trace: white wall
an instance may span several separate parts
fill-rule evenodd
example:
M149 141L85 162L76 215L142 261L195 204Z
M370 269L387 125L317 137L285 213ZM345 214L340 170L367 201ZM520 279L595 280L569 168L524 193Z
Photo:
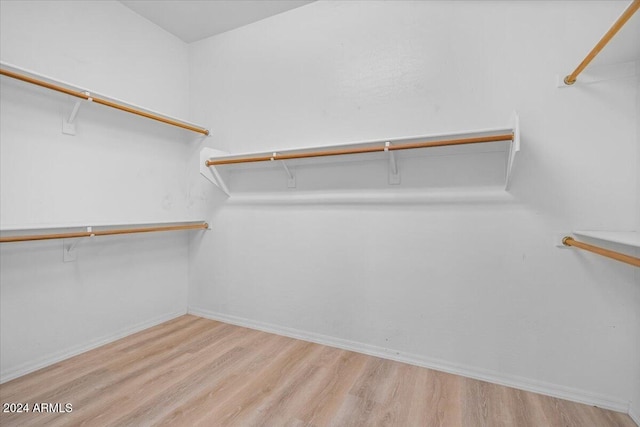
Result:
M506 125L511 110L520 112L524 144L510 195L485 197L473 185L473 167L447 170L453 185L425 179L424 197L415 202L404 196L402 204L387 203L402 188L367 188L368 202L359 197L357 188L335 197L340 187L360 180L358 168L328 167L314 169L314 175L300 167L298 181L305 194L286 189L282 171L229 173L230 188L245 196L261 190L265 197L243 197L243 204L224 197L201 177L191 176L192 193L202 196L197 206L211 220L214 230L191 247L190 312L379 354L624 411L637 388L640 284L635 268L570 249L557 249L558 234L580 229L635 229L640 212L638 204L637 80L628 78L558 90L555 75L569 72L620 13L622 2L497 2L320 2L190 45L192 119L216 125L209 146L233 152L325 144ZM271 188L280 178L282 188ZM318 176L327 175L326 187Z
M640 425L640 363L636 363L634 389L631 400L630 413L636 423ZM637 202L638 210L640 213L640 148L637 152L637 168L636 170L637 186L636 198ZM640 113L636 116L636 137L640 147ZM636 90L636 109L640 112L640 90ZM637 353L640 354L640 335L636 337ZM636 269L636 282L640 283L640 269ZM640 215L637 216L637 225L636 230L640 230ZM640 72L637 78L637 85L640 86ZM640 257L640 249L636 251L636 256ZM636 67L640 68L640 62L636 62ZM637 313L638 320L640 323L640 312Z
M2 228L50 224L135 223L182 220L193 217L189 209L186 176L187 162L196 146L194 134L97 105L83 104L77 119L77 135L71 136L61 134L62 111L71 109L72 100L55 93L2 76L0 120L0 212ZM77 244L78 261L63 263L63 241L1 244L0 271L1 378L7 379L108 340L187 311L188 233L168 233L97 238ZM159 111L185 118L188 113L188 66L186 45L117 2L24 2L0 2L0 46L1 60Z

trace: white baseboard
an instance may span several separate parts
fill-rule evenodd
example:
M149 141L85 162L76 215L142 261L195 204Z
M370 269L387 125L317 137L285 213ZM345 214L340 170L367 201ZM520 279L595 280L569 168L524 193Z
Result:
M93 340L87 343L72 347L43 357L34 361L28 361L9 370L0 373L0 384L69 358L114 341L125 337L167 321L186 314L186 311L179 311L163 315L120 330L114 333Z
M630 407L628 414L637 425L640 426L640 413L636 412L635 412L633 407Z
M427 368L532 392L624 413L630 413L629 402L619 399L573 388L479 368L426 357L339 338L305 331L215 312L190 306L187 313L194 315L240 326L334 347Z

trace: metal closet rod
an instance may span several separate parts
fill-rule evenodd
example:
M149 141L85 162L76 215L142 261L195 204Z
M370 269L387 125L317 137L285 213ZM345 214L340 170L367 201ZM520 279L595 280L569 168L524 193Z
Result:
M640 7L640 0L633 0L631 4L630 4L607 32L587 55L574 71L564 78L564 83L569 85L576 83L577 77L618 32Z
M87 92L83 92L71 89L65 87L32 77L5 69L0 69L0 74L25 82L63 93L75 97L90 101L133 114L137 115L178 127L205 135L209 135L209 130L148 112L102 98L94 96Z
M106 230L87 231L79 232L60 233L33 235L28 235L4 237L0 237L0 243L58 239L86 237L110 235L128 234L154 232L176 231L183 230L209 229L208 222L196 224L180 224L165 226L129 228Z
M571 246L575 247L603 256L622 262L638 267L640 267L640 258L638 258L592 245L583 242L577 241L569 236L567 236L562 239L562 243L566 246Z
M278 160L284 160L342 155L366 153L390 151L423 148L469 144L486 142L513 141L514 136L512 132L508 134L504 134L489 136L475 137L408 143L401 145L396 145L369 147L338 149L315 151L300 153L281 154L275 153L271 155L253 156L240 157L229 159L208 160L205 162L206 166L210 166Z

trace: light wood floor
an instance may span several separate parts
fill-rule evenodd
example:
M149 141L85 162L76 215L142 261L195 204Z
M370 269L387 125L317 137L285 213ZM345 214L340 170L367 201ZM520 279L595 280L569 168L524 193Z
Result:
M0 426L52 425L131 426L161 425L172 426L213 426L224 425L247 426L510 426L595 426L636 426L627 415L400 363L190 316L184 316L14 380L0 386L0 402L53 403L72 403L72 413L0 414Z

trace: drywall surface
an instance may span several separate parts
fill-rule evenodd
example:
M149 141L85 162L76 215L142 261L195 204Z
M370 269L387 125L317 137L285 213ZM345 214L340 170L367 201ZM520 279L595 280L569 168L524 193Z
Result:
M635 364L635 379L630 409L630 414L636 423L640 425L640 362ZM637 163L636 176L637 180L636 195L638 210L640 213L640 148L637 152ZM636 137L638 146L640 146L640 114L636 114ZM636 90L636 108L639 113L640 111L640 90ZM640 354L640 334L636 338L637 354ZM640 269L636 269L635 275L637 283L640 283ZM637 216L636 230L640 230L640 215ZM640 73L638 74L636 83L638 88L640 86ZM640 71L640 61L636 61L636 66ZM640 311L635 315L640 323ZM640 258L640 248L636 252L636 256Z
M627 5L623 2L472 2L318 2L189 46L193 120L217 123L208 146L231 152L258 151L503 126L514 109L521 115L523 142L510 192L503 194L488 172L479 174L466 156L458 168L452 155L427 163L441 171L437 180L426 167L422 187L391 186L386 183L387 165L347 167L343 164L295 167L299 188L288 189L283 169L224 169L233 196L229 199L195 173L189 191L202 197L196 205L212 223L213 231L191 247L190 312L383 355L627 412L637 381L639 321L640 283L633 267L582 252L555 247L562 235L577 229L630 230L637 226L637 79L629 77L558 89L555 79L569 73ZM379 179L379 183L358 188L364 174L371 180ZM477 167L486 167L485 157L477 156Z
M189 217L185 167L191 155L193 134L155 122L84 101L76 119L76 136L62 134L62 118L70 112L74 102L65 96L2 76L1 80L0 141L0 215L2 228L58 224L135 223L182 220ZM0 273L1 377L5 380L186 311L189 236L186 232L82 239L75 248L76 262L63 262L63 244L71 244L60 240L1 244ZM188 74L186 45L116 2L0 2L1 60L156 110L184 117L188 114Z

